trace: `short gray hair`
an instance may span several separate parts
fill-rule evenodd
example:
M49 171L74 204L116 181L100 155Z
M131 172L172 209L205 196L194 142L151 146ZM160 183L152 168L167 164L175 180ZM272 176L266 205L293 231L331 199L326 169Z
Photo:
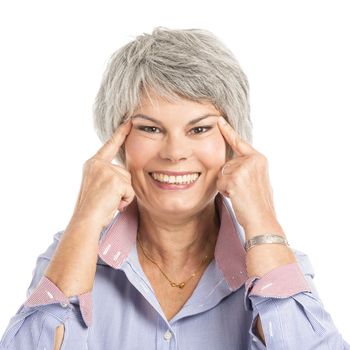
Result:
M144 33L120 48L112 54L103 75L100 87L93 106L93 118L95 130L100 140L104 143L109 139L117 127L125 120L132 116L133 112L139 107L141 94L151 88L159 95L169 101L178 101L183 98L198 102L209 102L214 105L239 134L242 139L252 144L252 125L250 117L249 90L249 84L246 76L232 52L212 33L203 29L171 29L164 27L155 27L151 34ZM125 150L122 146L116 160L125 166ZM227 156L233 156L229 147Z

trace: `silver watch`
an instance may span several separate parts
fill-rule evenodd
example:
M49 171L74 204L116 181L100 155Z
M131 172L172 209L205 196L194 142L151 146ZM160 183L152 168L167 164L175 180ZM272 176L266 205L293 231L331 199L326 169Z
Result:
M262 235L256 236L246 241L244 245L245 250L247 251L251 248L256 245L265 244L272 244L270 243L277 244L282 244L288 246L289 246L288 240L279 235L273 234L266 234Z

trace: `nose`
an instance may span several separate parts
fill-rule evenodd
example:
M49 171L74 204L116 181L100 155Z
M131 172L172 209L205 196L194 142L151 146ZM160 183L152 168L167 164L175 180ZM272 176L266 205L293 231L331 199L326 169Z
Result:
M192 152L191 142L185 138L180 136L172 135L168 135L164 140L164 142L159 153L162 159L167 159L173 162L187 159L191 156Z

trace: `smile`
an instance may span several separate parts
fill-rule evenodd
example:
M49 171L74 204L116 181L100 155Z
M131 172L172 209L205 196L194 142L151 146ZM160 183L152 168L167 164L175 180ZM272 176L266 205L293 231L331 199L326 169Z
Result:
M201 173L191 173L179 175L163 174L159 172L153 172L149 173L150 179L153 185L159 189L169 191L167 190L178 191L187 190L195 186L198 181L200 177Z
M200 173L191 173L183 175L170 175L159 173L149 173L153 179L159 182L164 183L179 185L188 184L194 183L198 178L200 175Z

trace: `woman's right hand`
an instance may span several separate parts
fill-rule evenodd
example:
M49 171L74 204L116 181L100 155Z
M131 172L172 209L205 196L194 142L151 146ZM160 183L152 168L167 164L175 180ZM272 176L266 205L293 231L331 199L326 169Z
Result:
M107 225L113 218L116 211L121 210L131 203L135 195L134 191L131 184L131 175L126 168L121 165L115 165L111 163L125 140L131 129L132 124L130 119L118 127L107 142L100 148L96 154L85 162L83 168L83 176L80 190L71 221L87 220L103 226Z

